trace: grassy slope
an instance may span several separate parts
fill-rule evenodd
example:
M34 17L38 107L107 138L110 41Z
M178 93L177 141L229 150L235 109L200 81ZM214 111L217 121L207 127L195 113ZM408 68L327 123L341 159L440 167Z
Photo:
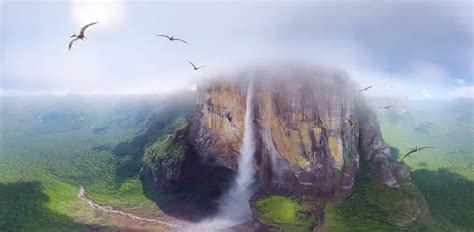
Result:
M437 227L440 231L474 231L474 147L472 143L474 136L469 129L472 125L472 105L466 104L431 102L420 102L412 104L404 114L395 111L379 112L382 132L385 140L392 147L392 152L399 157L407 152L411 147L420 146L435 146L435 150L427 150L413 155L405 159L411 170L412 179L430 204L431 211ZM378 202L389 206L398 196L371 179L359 178L359 182L352 198L340 206L328 205L326 209L325 220L327 226L324 231L429 231L433 229L416 225L410 228L395 228L387 223L386 213L375 207L373 197L379 198Z
M272 196L267 198L259 200L256 205L261 216L260 218L265 221L265 223L276 227L283 231L305 231L309 229L312 225L316 223L316 220L314 216L304 217L298 216L299 211L307 212L311 212L313 208L309 205L300 203L294 200L287 197L281 196Z
M392 190L375 180L366 173L363 172L359 174L355 190L352 196L341 205L327 204L325 211L325 226L322 231L431 231L432 229L430 221L427 225L416 224L408 228L397 227L390 224L389 221L398 221L409 220L408 216L402 213L413 210L410 203L410 199L415 199L420 197L419 193L414 186L405 186L400 190Z
M39 151L31 150L21 145L21 139L15 137L17 147L12 147L5 138L3 141L6 145L2 144L0 155L0 197L2 200L0 210L0 228L7 230L24 230L29 231L45 228L46 224L48 230L60 230L67 225L70 218L70 212L74 212L73 205L83 205L76 196L78 190L77 186L72 185L62 181L57 178L48 171L44 166L56 165L51 163L59 161L56 159L49 159L48 155L44 155ZM92 211L87 211L82 212L84 218L92 218ZM79 224L75 229L82 228Z
M472 104L449 103L427 104L420 103L413 105L412 110L401 116L392 112L382 115L381 127L386 141L389 145L398 149L401 156L407 152L409 147L420 146L435 146L434 150L425 150L408 157L404 160L410 168L413 181L419 188L430 204L432 213L435 219L444 223L451 223L459 230L474 230L474 147L472 143L474 135L471 131L473 120Z
M0 147L0 214L0 229L8 231L27 230L44 230L48 231L81 230L88 228L91 223L105 225L109 222L102 218L95 218L94 212L83 202L77 198L78 184L86 185L88 196L99 203L112 205L131 212L142 212L157 211L155 204L144 196L141 183L136 175L118 183L115 178L120 174L116 164L121 159L110 149L120 142L131 140L146 127L145 118L151 116L151 112L145 112L150 107L131 102L105 109L100 112L89 109L81 109L77 106L67 108L42 106L27 108L29 106L2 108ZM35 116L39 114L44 115L41 123ZM15 115L8 115L13 108ZM16 193L25 192L19 198ZM79 120L79 115L83 115L84 120Z

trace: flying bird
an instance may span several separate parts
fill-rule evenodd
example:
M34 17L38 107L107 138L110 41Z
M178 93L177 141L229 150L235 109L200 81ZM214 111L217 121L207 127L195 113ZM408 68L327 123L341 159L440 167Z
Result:
M349 118L346 118L346 119L349 123L351 128L354 128L358 126L357 124L352 122Z
M184 43L187 44L188 44L185 40L177 38L176 39L173 35L171 36L161 34L159 35L155 35L157 36L164 37L168 39L173 42L175 41L179 41Z
M192 68L197 71L198 70L202 68L206 67L206 65L198 66L198 67L194 65L191 61L187 60L189 64L190 64L194 67Z
M324 127L324 124L322 120L321 119L320 117L318 121L318 125L320 128Z
M69 50L71 50L71 48L74 42L80 39L81 40L87 39L84 34L86 29L91 26L100 22L95 22L88 24L84 26L80 29L79 35L74 34L69 38L75 38L71 40L69 44Z
M380 110L384 109L388 109L393 107L395 106L389 105L385 106L383 106L379 108Z
M368 86L368 87L358 90L358 92L367 91L369 91L367 90L373 87L372 85Z
M424 147L419 147L417 146L414 148L406 154L403 156L401 160L402 160L411 154L422 150L425 149L430 149L435 148L430 146Z

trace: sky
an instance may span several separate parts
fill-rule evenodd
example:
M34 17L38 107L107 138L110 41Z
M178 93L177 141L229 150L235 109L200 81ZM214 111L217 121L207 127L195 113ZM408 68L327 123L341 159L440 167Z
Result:
M189 1L78 1L16 1L0 0L0 95L33 94L133 94L168 93L181 89L193 89L199 81L211 76L216 76L253 66L277 66L287 63L329 67L344 71L362 87L370 85L375 86L366 94L374 96L445 99L461 97L474 97L473 53L474 5L469 1L338 1L334 2L314 1L289 2L275 1L250 2L222 1L207 2ZM69 36L77 34L82 25L95 21L101 21L86 31L87 40L76 42L68 52ZM170 34L188 41L189 45L177 42L171 42L155 34ZM199 65L208 66L195 72L186 60L190 60Z

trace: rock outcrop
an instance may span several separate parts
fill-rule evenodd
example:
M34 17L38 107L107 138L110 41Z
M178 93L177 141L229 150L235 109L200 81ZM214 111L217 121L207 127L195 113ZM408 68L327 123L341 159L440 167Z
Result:
M205 161L236 170L243 133L246 89L249 79L253 78L255 82L254 119L258 149L255 160L259 175L259 183L262 189L282 188L303 195L315 195L339 201L343 200L351 194L361 157L368 162L379 180L392 188L398 188L399 184L395 176L391 162L389 149L382 139L375 116L369 111L355 85L344 75L321 71L289 69L278 72L258 71L250 75L233 78L224 78L199 86L197 101L197 109L190 126L190 136L193 146ZM347 118L357 125L352 128Z
M341 202L351 195L356 181L356 177L362 164L373 177L390 189L401 189L404 183L410 185L408 167L402 163L395 164L391 159L390 150L382 138L375 114L367 107L363 95L357 91L356 85L344 74L329 71L291 68L274 71L259 70L234 76L221 76L199 85L197 92L197 106L186 132L189 145L200 162L206 165L236 170L238 165L239 152L244 132L244 118L246 107L253 107L255 113L253 121L257 150L254 155L257 172L258 193L272 193L283 192L288 195L307 200ZM409 213L413 221L400 223L406 226L415 221L419 215L430 214L424 198L423 201L412 201L414 211ZM251 106L246 106L247 87L250 80L254 81L254 100ZM180 172L174 170L173 175Z

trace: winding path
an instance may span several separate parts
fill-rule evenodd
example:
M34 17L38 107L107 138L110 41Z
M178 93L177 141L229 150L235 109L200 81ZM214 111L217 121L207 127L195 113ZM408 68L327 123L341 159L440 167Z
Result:
M148 223L165 225L171 227L183 227L187 224L183 223L172 223L164 220L145 218L137 216L133 214L128 213L118 210L111 208L113 207L107 206L103 206L96 203L91 200L85 196L85 190L83 186L81 185L78 193L78 197L82 200L89 204L90 207L96 210L99 210L104 212L107 213L120 215L131 219L136 221L140 221Z

